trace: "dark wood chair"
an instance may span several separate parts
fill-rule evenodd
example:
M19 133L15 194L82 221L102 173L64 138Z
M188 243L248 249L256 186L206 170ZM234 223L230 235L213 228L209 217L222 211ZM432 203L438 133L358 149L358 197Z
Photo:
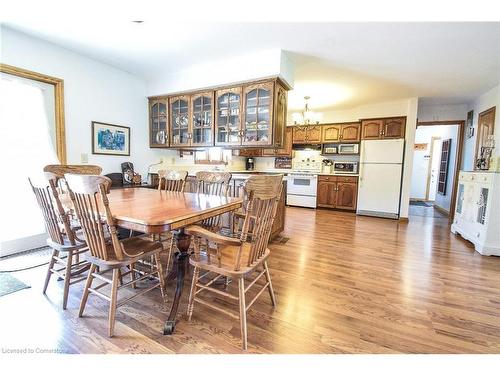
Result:
M123 183L123 174L121 173L111 173L103 175L107 177L111 180L111 188L119 188L124 186Z
M88 259L91 264L80 306L79 317L83 314L89 293L94 294L110 302L109 313L109 337L113 336L114 330L116 309L133 298L159 287L165 302L165 296L162 266L158 255L163 249L161 242L153 242L148 239L139 237L133 237L122 240L118 239L116 226L110 209L107 195L111 182L108 178L101 176L66 174L65 178L72 201L90 250ZM153 278L155 283L118 303L118 290L125 287L134 286L138 281ZM108 296L99 290L107 285L111 285L111 292ZM130 281L119 284L121 278L128 275L132 276ZM153 257L155 261L154 266L144 261ZM103 282L94 287L92 285L95 278ZM120 269L126 267L130 267L129 271L121 274ZM109 231L109 240L105 236L105 226ZM137 266L142 265L143 269L134 269L133 264ZM112 272L111 279L106 273ZM135 277L136 273L140 274L139 279Z
M270 252L268 244L282 189L282 175L263 175L250 177L245 185L249 196L244 224L239 238L227 237L210 231L200 225L190 226L185 229L186 233L193 235L194 243L194 254L189 260L194 269L187 311L188 320L190 320L193 312L195 301L235 318L237 315L200 297L200 292L211 292L238 302L243 350L247 350L247 333L246 312L267 288L273 306L277 305L273 289L267 261ZM238 280L238 296L213 287L213 283L222 277L230 277ZM250 303L246 304L246 294L254 286L260 287ZM211 249L204 252L199 251L202 240L211 245ZM264 275L266 282L262 285L256 282ZM205 277L210 277L207 282L201 282ZM200 270L206 272L200 277ZM245 288L245 280L250 281Z
M88 268L88 262L79 260L79 255L88 251L87 246L83 239L78 237L76 229L71 226L70 219L61 202L56 184L57 184L57 176L52 173L46 172L44 178L32 179L28 179L43 215L45 224L49 237L47 240L47 245L52 248L52 252L43 288L43 292L45 295L52 274L55 274L64 280L63 297L63 309L67 309L67 303L70 285L74 284L87 278L81 274Z

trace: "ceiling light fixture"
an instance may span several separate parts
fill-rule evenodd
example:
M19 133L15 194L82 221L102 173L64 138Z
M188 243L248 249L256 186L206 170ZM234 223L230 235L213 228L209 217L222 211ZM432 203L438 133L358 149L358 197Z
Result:
M292 116L295 125L302 125L319 124L320 118L321 120L322 115L319 113L314 112L309 109L309 102L310 96L305 96L304 98L305 102L304 109L302 112L298 113L293 113Z
M145 21L141 20L136 20L131 22L138 24L141 24Z

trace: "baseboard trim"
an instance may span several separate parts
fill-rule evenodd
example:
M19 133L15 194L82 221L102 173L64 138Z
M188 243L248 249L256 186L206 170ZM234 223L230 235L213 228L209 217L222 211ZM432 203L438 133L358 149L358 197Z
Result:
M449 212L449 211L438 205L434 204L433 206L435 210L448 217L450 213Z

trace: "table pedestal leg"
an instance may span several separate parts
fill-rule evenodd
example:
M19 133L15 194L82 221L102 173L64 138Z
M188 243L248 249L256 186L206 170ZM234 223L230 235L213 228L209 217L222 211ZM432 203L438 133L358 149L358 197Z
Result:
M175 326L175 321L184 283L184 279L188 269L190 241L192 237L184 233L184 229L180 229L178 233L174 234L174 237L177 243L177 247L179 251L175 258L172 272L165 279L170 280L177 279L177 283L174 297L171 309L167 321L165 322L163 334L165 335L169 335L173 333Z

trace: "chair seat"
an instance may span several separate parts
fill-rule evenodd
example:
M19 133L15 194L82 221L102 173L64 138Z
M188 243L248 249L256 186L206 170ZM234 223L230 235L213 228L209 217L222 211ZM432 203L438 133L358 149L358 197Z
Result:
M49 238L48 238L46 242L48 246L55 250L62 251L79 250L84 248L88 246L85 244L87 243L83 242L76 241L76 244L71 244L68 238L64 236L63 240L63 244L58 243L51 240L53 239Z
M239 277L255 270L255 268L264 262L270 254L270 250L266 249L265 253L259 260L259 261L249 266L246 264L241 264L239 271L234 271L235 263L240 246L228 245L218 245L220 256L221 254L220 267L215 248L210 248L210 243L209 245L210 257L209 261L207 252L200 252L198 259L191 257L190 262L191 265L226 276ZM251 243L244 243L241 247L242 254L240 259L248 259L251 247Z
M115 252L112 243L108 243L106 248L108 260L104 260L89 254L87 255L87 259L92 263L101 266L112 267L110 268L125 266L138 261L139 260L158 253L163 250L162 244L158 242L154 242L147 238L135 237L130 237L119 242L123 245L124 251L131 256L123 255L126 257L122 260L117 260Z

